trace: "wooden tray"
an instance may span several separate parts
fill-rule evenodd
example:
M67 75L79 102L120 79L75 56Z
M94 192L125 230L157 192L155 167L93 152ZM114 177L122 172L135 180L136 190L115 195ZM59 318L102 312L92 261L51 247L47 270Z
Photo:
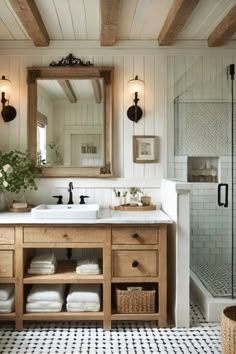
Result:
M31 210L33 206L30 206L30 205L26 208L9 208L8 210L9 212L13 212L20 213L27 212L31 211Z
M113 210L122 211L145 211L156 210L156 205L144 206L140 206L124 205L120 205L118 206L113 206L112 208Z

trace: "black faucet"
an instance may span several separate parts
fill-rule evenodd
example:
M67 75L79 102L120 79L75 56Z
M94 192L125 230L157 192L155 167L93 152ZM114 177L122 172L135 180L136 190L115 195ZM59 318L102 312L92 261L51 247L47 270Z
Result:
M73 183L71 182L69 182L68 190L69 192L69 199L68 204L73 204L73 196L72 192L73 188Z

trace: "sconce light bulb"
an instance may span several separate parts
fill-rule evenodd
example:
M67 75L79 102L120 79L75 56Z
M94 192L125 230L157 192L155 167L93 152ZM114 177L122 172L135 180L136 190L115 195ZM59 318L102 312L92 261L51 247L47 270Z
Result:
M0 92L5 94L5 96L9 97L11 92L11 81L5 78L5 76L2 76L1 80L0 78Z

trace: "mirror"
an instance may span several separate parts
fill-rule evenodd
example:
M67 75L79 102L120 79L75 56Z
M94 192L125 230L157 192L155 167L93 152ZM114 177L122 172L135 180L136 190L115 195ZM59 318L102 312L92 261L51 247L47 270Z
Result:
M73 65L61 64L62 60L58 63L54 63L48 67L28 67L28 148L33 159L42 176L59 177L109 177L113 175L112 168L112 143L113 67L95 67L90 64L85 64L78 58L80 64Z

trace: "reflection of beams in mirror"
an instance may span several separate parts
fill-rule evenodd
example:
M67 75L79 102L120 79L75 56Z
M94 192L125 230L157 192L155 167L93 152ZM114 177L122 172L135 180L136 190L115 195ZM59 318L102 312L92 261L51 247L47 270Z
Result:
M68 99L70 103L75 103L77 102L77 98L75 94L69 81L70 80L66 80L60 79L61 80L57 80L59 84L63 90Z
M100 84L98 80L93 80L95 79L91 80L92 87L94 95L95 101L96 103L100 104L102 100L102 95L101 88Z

